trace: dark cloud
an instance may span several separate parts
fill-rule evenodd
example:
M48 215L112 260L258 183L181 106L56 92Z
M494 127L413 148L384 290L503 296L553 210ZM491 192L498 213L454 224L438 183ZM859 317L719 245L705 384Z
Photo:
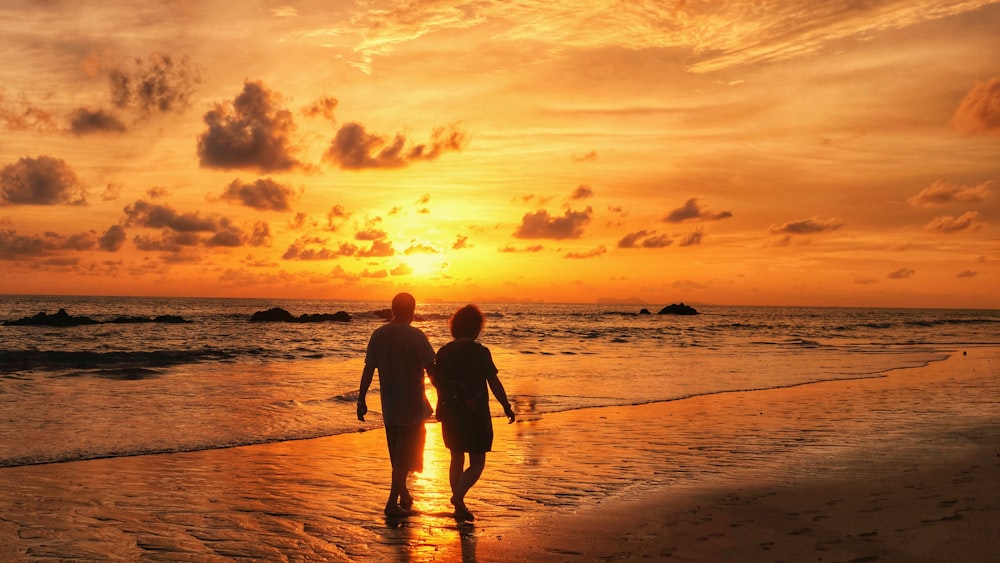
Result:
M699 230L696 230L684 236L681 240L678 246L684 247L697 245L701 244L704 236L703 231Z
M697 198L690 198L680 207L673 210L661 220L665 222L676 223L692 220L699 220L703 221L724 219L732 217L732 213L728 211L716 212L707 210L700 205Z
M989 181L975 186L960 186L942 181L936 181L924 189L918 194L907 199L911 205L921 207L929 207L958 204L981 203L993 195L992 189L996 182Z
M64 160L47 156L41 156L37 158L24 157L0 170L0 205L53 205L58 204L81 205L85 204L85 192L72 168Z
M597 257L604 255L607 251L606 247L602 244L601 246L583 253L571 252L565 254L564 258L571 259L585 259Z
M338 104L338 100L329 96L325 96L320 98L302 110L304 115L308 117L321 117L334 122L334 112Z
M324 245L327 240L314 237L301 237L292 244L281 257L286 260L300 260L304 261L321 260L331 260L346 256L356 256L359 251L358 247L349 243L342 243L338 248L332 249L322 246L319 248L308 248L312 245Z
M242 168L255 169L265 172L286 171L298 167L300 163L292 156L292 149L289 138L295 127L291 112L280 106L280 97L266 88L261 81L251 82L244 83L244 90L230 103L216 104L215 108L203 116L209 130L199 136L197 149L201 166L227 169Z
M290 201L294 198L295 194L291 188L278 183L269 178L263 178L251 183L244 183L237 179L231 183L221 197L226 200L239 202L245 206L260 210L290 211Z
M101 194L100 196L103 201L113 201L119 198L122 187L120 184L109 183Z
M466 134L458 128L456 124L436 129L432 132L431 141L426 144L410 145L403 134L398 134L390 141L381 135L367 132L360 123L348 123L340 127L324 157L344 169L395 168L405 167L414 161L436 159L445 151L460 151L466 143Z
M978 212L973 211L969 211L958 217L946 216L941 216L934 218L931 222L926 225L925 229L932 232L951 233L966 231L977 230L981 225L978 221L979 216Z
M101 249L106 251L113 252L118 251L123 245L126 239L126 234L124 228L119 225L113 225L99 238L98 242Z
M51 232L47 232L42 235L19 235L14 228L0 228L0 260L14 260L30 258L49 257L57 253L71 251L83 251L92 250L98 247L98 238L94 232L85 232L66 236Z
M656 231L644 230L640 230L626 235L618 241L618 248L662 248L671 245L673 241L665 234L656 235Z
M178 59L162 53L153 53L146 61L138 58L132 60L132 64L121 65L110 72L111 98L114 105L122 109L135 109L147 114L156 112L165 113L181 111L189 107L191 95L200 78L187 57Z
M594 196L594 190L589 186L580 184L573 192L570 197L571 200L580 200L592 197Z
M907 279L912 277L915 275L916 271L910 268L902 268L891 272L886 276L890 279Z
M72 113L70 117L70 131L77 135L82 135L96 133L121 133L127 130L126 125L112 113L107 112L102 109L94 110L83 108L79 108Z
M784 234L791 235L814 234L838 230L844 225L839 219L833 218L825 220L820 220L816 218L802 220L791 221L778 226L772 225L768 231L772 234Z
M456 241L453 243L451 248L454 250L458 250L466 248L471 248L472 245L468 243L468 237L461 235L456 235Z
M985 133L1000 134L1000 77L995 77L985 82L977 83L967 94L958 107L952 119L952 125L960 131L969 134L978 134Z
M141 235L135 236L136 245L145 250L166 250L175 251L181 247L202 245L213 247L265 246L270 242L269 225L265 222L257 222L247 228L236 225L230 218L215 216L203 216L197 212L180 213L165 205L151 203L144 200L139 200L124 208L126 217L124 226L136 226L146 228L158 228L164 230L159 239Z
M384 278L388 276L388 272L384 269L374 271L370 271L366 269L359 274L361 278L366 278L379 279Z
M584 211L573 211L568 209L562 217L550 216L547 210L539 210L534 213L525 214L522 219L522 223L513 234L514 237L522 239L576 239L583 235L583 227L590 222L592 214L592 208L588 206Z
M957 278L970 278L978 276L978 271L967 270L963 270L956 275Z

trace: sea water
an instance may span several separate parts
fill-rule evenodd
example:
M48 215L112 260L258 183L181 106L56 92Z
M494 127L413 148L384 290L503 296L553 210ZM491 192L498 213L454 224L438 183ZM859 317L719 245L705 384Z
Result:
M70 327L0 326L0 467L163 452L178 452L319 437L378 428L380 421L376 384L368 403L373 412L364 423L356 421L354 405L368 336L385 321L377 314L388 302L315 300L26 296L0 296L0 323L64 309L72 316L86 316L100 323ZM792 386L830 380L876 377L893 370L925 364L969 348L1000 345L1000 310L976 310L741 307L698 305L699 316L656 315L668 303L644 305L481 303L488 322L479 341L490 348L509 395L521 420L559 411L682 400L699 395ZM417 323L436 349L450 340L446 319L461 303L419 303ZM294 315L346 311L351 322L289 323L251 323L253 313L279 306ZM152 317L178 314L186 323L110 323L118 317Z

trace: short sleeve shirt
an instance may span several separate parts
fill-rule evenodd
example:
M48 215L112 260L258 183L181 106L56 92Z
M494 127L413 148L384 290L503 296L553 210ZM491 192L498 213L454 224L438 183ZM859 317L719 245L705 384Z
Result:
M375 367L378 373L383 420L386 425L410 425L422 423L428 417L429 405L425 395L424 378L424 369L434 361L435 353L425 334L418 328L408 325L389 323L375 330L370 338L364 363Z

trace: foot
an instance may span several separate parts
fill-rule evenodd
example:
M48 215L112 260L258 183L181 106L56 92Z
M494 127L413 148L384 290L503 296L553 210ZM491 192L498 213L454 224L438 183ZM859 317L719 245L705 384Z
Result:
M457 521L472 521L475 519L473 514L468 509L464 503L464 499L458 499L453 496L450 500L451 503L455 508L454 516Z
M409 495L405 495L400 498L399 506L404 510L409 511L412 509L414 502L414 498Z
M398 517L409 516L410 512L399 505L395 504L387 504L384 510L385 516L390 517Z
M460 507L456 507L454 517L458 522L465 521L474 521L475 519L474 515L464 505Z

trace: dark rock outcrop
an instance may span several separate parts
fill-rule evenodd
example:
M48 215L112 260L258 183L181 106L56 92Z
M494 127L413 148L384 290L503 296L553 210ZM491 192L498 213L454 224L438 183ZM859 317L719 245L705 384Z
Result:
M642 315L649 315L652 313L646 308L644 308L640 310L639 314Z
M695 315L700 314L696 309L683 303L671 304L661 309L658 314L662 315L666 314L679 315Z
M351 315L343 310L336 313L307 314L303 314L297 317L286 310L281 308L276 307L268 310L255 312L250 319L251 322L282 322L303 323L326 322L351 322Z
M31 317L25 317L21 319L3 322L4 326L40 326L67 327L84 325L105 324L105 323L86 316L71 316L62 308L56 313L51 315L41 312ZM133 316L121 316L105 322L109 324L152 323L185 323L192 322L175 315L161 315L154 318Z
M43 326L66 327L84 325L100 324L99 322L89 317L83 316L71 316L63 309L59 309L57 313L50 315L44 312L41 312L31 317L26 317L16 320L3 322L5 326Z

